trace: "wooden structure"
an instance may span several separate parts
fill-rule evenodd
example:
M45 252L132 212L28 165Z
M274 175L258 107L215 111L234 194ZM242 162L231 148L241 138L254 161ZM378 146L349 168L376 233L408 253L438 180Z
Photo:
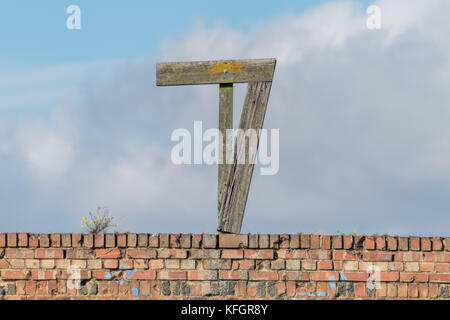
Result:
M156 85L161 86L215 84L219 84L219 129L222 134L222 141L219 141L219 150L223 151L219 156L218 191L218 224L217 231L225 233L240 233L244 213L251 181L254 165L254 158L256 154L248 154L249 148L245 147L245 136L241 133L253 128L257 133L257 143L259 143L260 134L263 124L276 63L276 59L253 59L251 60L232 60L156 63ZM231 142L226 140L226 129L232 129L233 123L233 83L249 83L239 125L239 131L236 139L233 164L224 162L226 152L231 152L232 146ZM237 159L243 159L249 158L249 162L244 164L238 163Z

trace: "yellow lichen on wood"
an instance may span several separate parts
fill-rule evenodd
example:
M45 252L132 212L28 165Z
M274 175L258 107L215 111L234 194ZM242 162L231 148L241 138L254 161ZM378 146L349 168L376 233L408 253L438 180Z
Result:
M233 73L242 72L242 64L229 60L231 61L227 61L215 63L211 65L209 73L211 74L224 73L229 72Z

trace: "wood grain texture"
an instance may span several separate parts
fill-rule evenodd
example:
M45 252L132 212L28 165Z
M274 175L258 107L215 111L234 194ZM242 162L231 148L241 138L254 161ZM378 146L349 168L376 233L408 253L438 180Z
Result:
M227 141L227 129L233 129L233 83L228 84L220 84L219 89L219 129L222 135L222 139L219 142L219 148L220 152L219 154L218 177L218 215L221 206L221 202L228 182L228 175L231 165L226 163L226 155L227 153L231 155L232 151L232 141Z
M186 62L171 62L157 63L156 68L156 85L161 86L186 85L211 84L232 83L262 82L267 81L272 81L275 67L276 60L271 58L268 59L232 60L202 61Z
M236 138L234 160L229 171L228 176L227 188L223 198L219 213L218 225L217 230L224 233L240 233L254 166L254 162L255 152L250 157L250 161L245 164L239 164L238 159L249 156L249 149L246 145L245 136L238 133ZM262 128L267 107L272 81L265 81L263 82L253 82L248 84L247 91L239 126L239 129L242 129L241 133L251 129L257 130L257 145L259 144L260 132ZM242 154L247 152L247 155Z

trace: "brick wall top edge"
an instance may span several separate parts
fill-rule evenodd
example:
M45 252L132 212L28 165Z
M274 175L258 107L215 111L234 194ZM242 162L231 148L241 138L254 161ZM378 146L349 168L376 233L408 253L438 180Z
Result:
M59 247L86 247L90 248L117 247L159 247L202 248L208 249L217 248L276 248L328 249L345 250L358 249L396 251L450 251L450 237L391 236L387 235L350 235L342 234L334 235L312 234L228 234L206 233L197 234L189 233L103 233L95 235L83 233L18 233L0 233L0 248L9 247L42 247L46 248Z

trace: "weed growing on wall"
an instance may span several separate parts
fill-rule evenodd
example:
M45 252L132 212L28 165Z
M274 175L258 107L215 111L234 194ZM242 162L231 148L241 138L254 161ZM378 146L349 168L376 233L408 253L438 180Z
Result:
M89 232L87 233L95 234L103 232L106 232L109 228L118 226L112 223L113 217L109 216L109 210L105 207L97 207L96 214L89 212L90 219L83 217L81 227Z

